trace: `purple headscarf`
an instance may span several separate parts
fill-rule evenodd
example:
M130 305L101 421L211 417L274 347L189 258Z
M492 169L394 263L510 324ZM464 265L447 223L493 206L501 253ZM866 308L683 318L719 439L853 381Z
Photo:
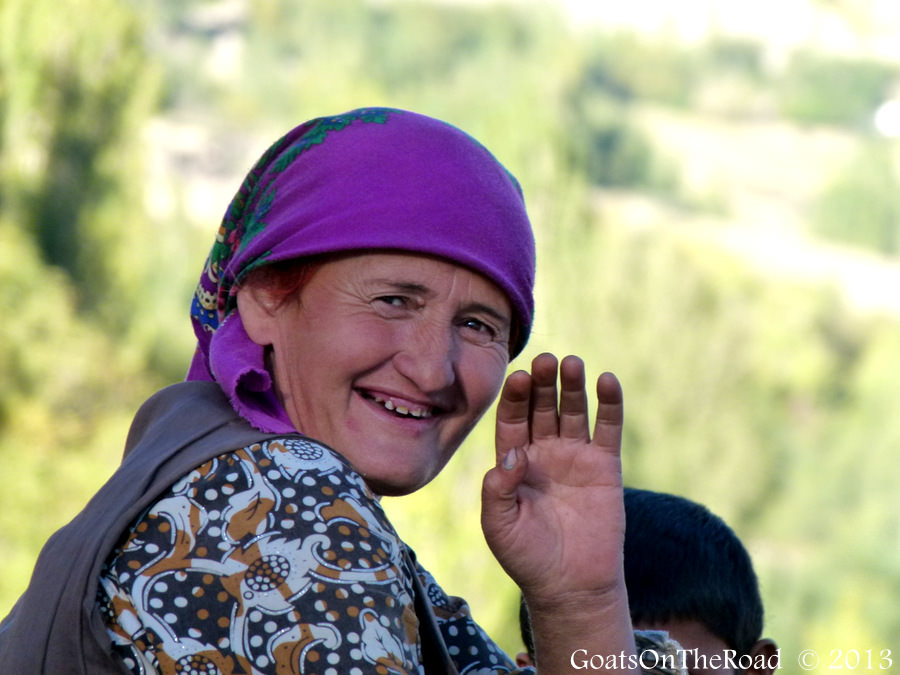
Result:
M455 126L405 110L367 107L332 117L317 118L295 128L270 147L249 173L226 212L193 299L191 314L198 345L186 379L218 381L237 412L260 430L277 434L295 431L278 398L265 364L264 350L247 336L236 306L236 287L252 269L272 262L334 252L377 249L401 250L437 255L486 275L508 295L519 332L510 349L512 357L519 353L528 339L532 320L535 261L534 240L520 188L514 177L480 144Z

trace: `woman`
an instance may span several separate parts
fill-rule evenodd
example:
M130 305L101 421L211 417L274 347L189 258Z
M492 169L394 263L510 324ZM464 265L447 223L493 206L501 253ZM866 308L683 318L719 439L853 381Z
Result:
M622 406L618 382L608 373L597 381L599 409L593 433L589 429L583 367L579 359L542 355L503 382L508 360L520 352L530 334L535 248L519 185L488 151L458 129L428 117L393 109L363 109L302 124L272 146L253 168L226 213L194 298L191 314L199 344L187 380L150 398L135 418L121 467L75 521L52 537L38 561L31 586L0 629L0 671L22 673L219 673L506 672L515 666L473 622L464 603L443 593L398 537L378 505L378 496L409 494L435 477L500 391L496 437L497 465L484 476L482 524L488 543L501 564L522 588L531 610L539 669L550 673L573 668L572 653L620 657L613 670L635 670L634 649L621 566L623 521L619 452Z

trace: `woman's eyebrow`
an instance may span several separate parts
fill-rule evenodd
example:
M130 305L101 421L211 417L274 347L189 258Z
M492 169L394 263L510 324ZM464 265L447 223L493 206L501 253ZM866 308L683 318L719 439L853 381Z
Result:
M395 290L409 293L422 294L429 294L433 293L432 289L422 284L414 282L403 282L386 279L375 279L375 283L386 285Z

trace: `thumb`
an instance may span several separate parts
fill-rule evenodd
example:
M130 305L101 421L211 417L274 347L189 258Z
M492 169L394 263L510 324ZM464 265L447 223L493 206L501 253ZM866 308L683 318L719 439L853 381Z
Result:
M519 515L519 505L517 489L526 474L529 459L524 449L513 447L501 458L499 464L488 471L484 477L482 489L482 526L487 542L493 551L497 545L502 546L502 541L511 534Z

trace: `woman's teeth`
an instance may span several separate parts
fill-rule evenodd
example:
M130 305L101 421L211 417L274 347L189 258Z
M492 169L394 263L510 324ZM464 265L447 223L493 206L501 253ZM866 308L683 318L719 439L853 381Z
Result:
M411 410L407 406L401 405L396 405L389 399L384 399L375 395L371 395L372 400L380 404L388 410L393 412L401 416L409 416L417 418L428 418L432 416L432 412L424 408L415 408Z

